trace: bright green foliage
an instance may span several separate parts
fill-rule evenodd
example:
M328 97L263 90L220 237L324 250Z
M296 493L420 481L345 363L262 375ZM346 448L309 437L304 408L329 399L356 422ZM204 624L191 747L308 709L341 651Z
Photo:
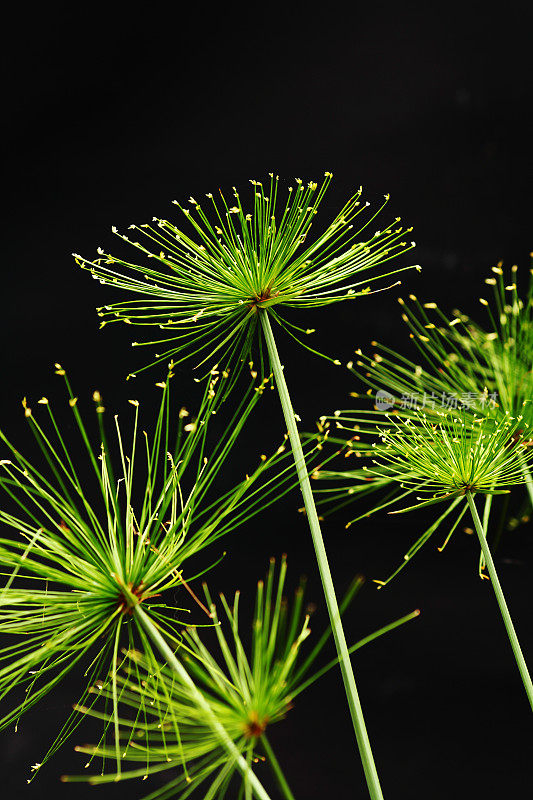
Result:
M326 173L322 185L297 179L295 186L289 186L285 203L279 199L279 177L271 174L268 189L253 179L250 204L243 200L235 187L229 202L221 192L218 200L208 193L208 213L194 198L190 198L191 210L175 202L186 217L190 233L185 232L166 220L154 218L152 224L129 226L141 235L141 241L131 242L125 235L117 234L153 262L141 266L100 251L102 256L93 263L75 254L76 261L102 283L124 290L141 297L104 306L99 312L104 324L119 320L134 324L157 326L168 333L166 338L149 344L166 346L167 350L156 357L156 361L172 358L178 363L189 356L196 356L199 362L215 359L234 374L244 362L252 359L252 345L258 325L258 309L268 308L273 317L290 332L311 333L281 320L281 307L305 308L326 305L370 292L370 282L402 270L398 268L363 279L362 274L387 262L414 245L402 240L407 231L398 226L399 217L361 241L362 236L386 203L360 223L359 217L369 204L361 201L360 188L323 232L312 235L310 228L333 175Z
M215 360L229 377L225 393L230 391L247 361L263 377L273 370L290 440L333 629L355 734L372 800L383 798L337 608L335 592L295 420L295 416L270 321L271 316L299 342L301 333L312 333L281 318L283 307L306 308L327 305L371 293L371 283L408 267L380 270L365 280L367 271L385 264L414 245L403 241L405 231L397 226L399 217L374 233L365 233L385 204L359 224L361 214L369 204L362 205L360 188L323 232L312 231L313 221L333 175L326 172L321 187L313 180L306 185L299 179L288 190L288 198L278 204L279 177L271 174L269 189L254 179L249 207L234 187L230 204L221 193L220 201L208 193L209 213L191 196L192 211L179 206L192 228L190 236L166 220L153 219L156 225L132 226L147 244L131 243L147 258L156 259L156 268L134 264L99 251L102 257L93 263L75 255L78 265L89 270L97 280L141 296L139 300L128 300L100 308L103 324L119 319L129 323L156 325L169 333L165 339L149 343L169 348L155 357L156 361L170 357L179 362L194 355L198 366Z
M470 417L459 412L456 417L441 411L440 421L429 420L422 412L415 418L390 417L390 427L381 432L383 444L376 459L376 464L387 469L391 478L400 483L401 487L417 492L417 503L397 513L448 501L448 508L417 541L403 559L406 564L435 531L442 521L455 509L460 512L448 535L447 542L467 509L467 498L477 493L488 495L507 493L514 486L525 481L524 468L533 461L533 451L523 436L524 416L513 418L507 413L499 416L497 420L486 417Z
M463 406L475 413L493 412L496 417L500 414L525 415L523 421L527 431L533 422L532 408L524 409L524 403L533 397L533 272L531 274L525 299L521 299L518 292L517 277L518 268L513 265L507 282L502 267L492 267L493 275L484 282L494 288L494 304L480 297L480 301L487 310L490 325L488 329L459 311L449 320L433 302L421 304L412 294L413 308L402 301L403 317L411 331L411 337L422 355L424 364L416 365L385 347L372 358L361 357L358 366L366 366L370 372L365 382L374 388L386 389L399 397L395 405L404 415L416 410L414 401L410 406L407 399L415 395L418 408L422 407L429 415L435 408L449 410ZM429 317L433 311L437 319Z
M401 482L402 486L411 485L419 492L434 494L436 500L464 495L466 491L488 494L508 491L507 487L523 482L522 463L533 460L533 453L523 438L523 415L513 418L506 414L497 421L487 417L475 417L471 419L459 412L456 417L443 413L438 423L429 420L425 414L419 413L417 420L390 417L391 426L380 432L384 446L380 451L378 464L388 467L393 478Z
M283 557L277 577L273 558L265 581L258 582L250 647L241 639L239 615L240 593L236 592L231 608L223 594L221 600L226 619L221 624L208 591L204 586L218 644L218 657L195 628L189 628L177 653L209 703L211 709L249 763L253 763L265 753L272 766L273 755L265 736L265 729L285 717L295 697L338 662L334 659L313 675L308 674L330 636L329 628L302 660L301 646L310 634L308 609L304 604L304 583L300 582L290 606L284 595L287 563ZM120 701L123 705L120 745L124 758L140 765L122 773L122 778L141 777L164 770L180 770L166 786L148 795L149 799L184 798L207 780L211 783L203 788L206 798L226 796L237 767L218 739L204 710L199 708L194 692L166 666L153 667L141 653L130 653L131 663L119 678ZM415 611L372 634L353 647L352 651L418 615ZM113 756L113 749L103 741L96 747L85 746L77 750L107 759ZM353 582L341 606L343 612L363 583L359 576ZM108 703L112 700L111 685L98 684L94 691ZM103 773L88 779L93 783L112 781L116 776ZM240 797L248 795L248 788L242 784ZM230 630L229 637L224 632L224 626ZM105 711L99 715L106 721Z
M526 436L533 435L533 405L525 403L533 398L533 270L530 270L528 289L524 300L519 296L517 282L518 267L514 265L511 269L510 279L506 282L502 267L493 267L494 277L487 278L485 283L494 287L494 309L483 297L479 300L487 309L492 329L487 331L472 320L461 315L465 330L457 329L457 344L471 354L471 360L479 363L480 378L477 385L484 381L489 393L496 393L497 407L502 413L508 412L512 415L523 414L523 423Z
M24 400L25 415L44 457L42 472L0 433L0 444L8 457L0 460L0 522L15 530L12 538L0 538L0 565L8 580L0 593L0 633L5 637L0 654L0 696L22 687L25 691L1 720L2 727L17 721L20 715L51 690L78 661L87 666L86 679L91 683L99 676L112 675L112 690L116 707L116 680L121 646L140 646L148 653L152 650L133 609L140 603L171 641L177 641L180 624L174 607L167 607L162 596L170 589L188 588L182 573L189 559L217 539L237 527L290 488L293 469L276 470L271 478L263 475L273 464L287 457L282 446L272 458L264 457L257 469L218 498L211 492L235 441L265 386L261 384L241 402L223 435L213 445L208 437L208 426L215 401L217 376L212 376L206 388L197 420L170 402L170 377L161 384L162 398L151 436L138 430L139 402L131 400L136 415L127 442L115 416L114 442L109 445L103 421L104 409L99 392L93 395L101 434L95 443L86 428L63 369L57 364L57 373L65 376L74 420L80 436L77 449L66 440L46 398L38 401L48 419L42 425ZM70 719L51 750L56 750L74 726L76 717Z
M480 414L499 420L520 415L524 442L533 439L533 405L528 402L533 396L533 277L531 273L525 298L519 296L517 266L512 266L507 281L502 266L492 268L493 275L484 282L494 288L493 305L481 297L481 303L488 311L490 326L485 328L458 310L448 319L433 301L422 304L411 294L412 305L400 299L403 318L410 330L410 336L421 356L421 363L415 363L392 349L373 341L373 356L366 356L358 349L356 362L348 365L352 372L370 387L367 394L373 396L379 390L391 396L393 405L388 413L397 413L403 418L418 418L422 410L429 420L439 421L443 413L451 415L459 413L467 423ZM329 429L329 441L340 446L346 456L368 456L376 439L376 426L386 424L384 410L366 408L361 404L360 409L339 411L331 418L322 418L319 426L321 435ZM391 484L388 466L384 466L379 475L375 469L371 478L363 469L317 469L314 477L335 482L335 488L319 490L328 501L335 500L337 509L376 490L389 489L370 514L389 505L398 497L398 487ZM525 471L526 482L533 502L533 484ZM366 512L351 521L349 525L370 513ZM363 401L364 395L352 393ZM331 430L332 420L338 431Z

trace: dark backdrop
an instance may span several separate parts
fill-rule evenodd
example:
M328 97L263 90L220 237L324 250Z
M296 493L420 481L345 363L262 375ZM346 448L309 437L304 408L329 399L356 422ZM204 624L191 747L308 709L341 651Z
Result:
M87 11L19 13L4 33L3 95L7 210L4 214L1 427L25 441L20 398L62 397L52 366L55 360L67 367L80 397L98 387L111 407L125 410L132 394L149 403L158 374L150 373L127 386L123 379L143 355L129 348L129 329L99 330L95 310L110 294L74 267L70 252L94 255L97 245L115 246L109 227L173 214L171 202L275 173L312 179L331 169L335 177L321 216L325 221L360 183L371 201L390 191L390 210L414 226L417 249L405 258L425 268L404 278L405 289L442 305L477 312L484 276L499 259L528 270L531 239L531 115L530 20L519 4L507 3L490 16L484 4L399 6L355 3L348 14L330 3L313 12L307 4L293 3L280 8L263 5L245 10L233 6L118 9L88 7ZM533 738L530 712L490 587L477 578L477 549L474 539L459 532L441 556L432 541L395 583L378 593L369 580L345 622L350 641L419 606L421 618L361 652L355 660L356 674L385 797L397 800L420 798L527 796ZM367 797L347 718L340 678L332 673L302 699L270 735L297 798ZM141 797L146 784L113 785L97 789L59 785L59 774L80 771L83 761L71 747L91 737L81 730L28 788L24 781L77 696L75 675L21 722L19 733L2 733L3 798ZM309 576L309 597L319 605L313 624L319 631L326 618L308 534L296 494L223 543L228 557L209 579L213 590L241 588L249 598L270 557L287 551L293 582L302 571ZM329 519L324 528L336 582L341 593L356 572L380 578L395 567L427 517L422 514L400 522L382 516L345 532L343 517ZM356 348L376 339L408 350L394 291L309 315L321 348L346 362ZM311 429L317 416L343 405L356 386L347 371L330 366L279 337L287 375L304 428ZM527 658L533 663L531 613L533 554L530 525L505 539L497 563ZM251 422L228 476L238 474L281 435L282 419L273 397L267 397ZM196 389L186 368L177 376L184 403L193 402Z

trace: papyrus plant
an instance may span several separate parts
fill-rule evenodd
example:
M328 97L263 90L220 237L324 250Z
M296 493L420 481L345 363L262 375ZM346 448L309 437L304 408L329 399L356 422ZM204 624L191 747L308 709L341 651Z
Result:
M13 530L13 536L0 538L0 565L8 579L0 593L0 632L4 638L0 655L0 694L6 704L9 698L13 704L0 721L3 727L14 722L49 691L78 663L85 667L88 686L109 675L113 705L113 724L118 734L118 676L122 647L142 649L149 663L163 636L167 646L178 647L187 610L168 605L169 591L179 589L184 601L192 601L187 580L195 576L188 562L212 542L231 531L288 490L287 469L269 471L273 464L288 458L282 448L222 495L216 495L216 480L238 436L265 386L261 382L246 396L214 443L207 433L214 408L218 375L209 378L197 418L170 399L170 377L157 385L162 398L150 434L139 428L139 402L131 399L133 420L126 434L115 416L112 434L104 423L105 410L101 393L94 392L96 437L83 419L64 370L56 364L56 372L65 378L77 442L64 432L47 398L41 398L33 407L24 399L24 413L42 453L41 463L27 457L0 431L0 522ZM81 718L73 714L52 745L48 757L61 745ZM120 753L117 736L115 750L116 770L120 773ZM80 702L87 703L90 698L85 687Z
M303 579L298 585L291 604L285 596L287 561L283 557L278 575L272 558L266 579L258 583L253 618L251 644L241 634L243 613L248 618L250 608L244 607L238 591L231 604L221 594L222 620L218 618L217 609L205 584L206 601L215 627L214 633L204 626L187 628L176 656L185 667L204 696L209 706L251 768L255 762L266 760L284 800L294 800L294 796L267 737L267 730L284 719L301 693L339 662L336 658L317 669L316 662L331 635L330 627L311 646L310 609L305 602ZM168 771L168 783L146 795L146 800L183 800L201 786L205 797L234 797L239 785L238 798L252 798L252 790L248 775L237 775L237 765L214 734L203 709L190 689L168 665L155 668L140 652L130 652L119 679L120 721L120 744L124 760L132 765L121 774L123 778L146 778L150 775ZM113 701L110 681L92 689L101 702L87 712L107 722L110 717L104 706ZM90 768L96 756L106 762L113 758L113 747L103 738L97 746L84 746L76 749L91 756L85 767ZM367 636L350 648L350 653L417 616L419 612L414 611ZM341 614L346 610L363 583L363 578L356 576L341 604ZM100 784L116 779L112 771L88 777L89 783ZM80 776L63 778L67 781L88 779Z
M429 419L437 419L444 412L454 415L459 409L466 421L488 412L495 419L503 419L505 415L522 416L523 441L533 440L533 415L531 404L527 403L533 396L533 277L530 270L528 285L525 292L519 290L519 272L516 265L506 272L499 263L484 283L493 288L494 296L491 303L483 297L479 299L488 316L488 323L483 324L456 309L452 317L445 315L434 301L421 303L413 294L406 300L400 299L403 317L420 360L414 360L393 348L374 341L372 355L357 351L348 369L369 389L351 393L356 399L352 408L343 408L330 417L323 417L319 424L321 434L328 430L330 443L345 447L344 453L352 458L335 469L317 469L313 477L331 483L321 485L321 494L329 507L347 505L380 489L382 500L358 514L348 525L365 515L394 502L400 488L391 481L386 467L371 479L362 469L362 459L376 443L376 424L384 424L386 411L393 411L404 418L416 417L422 409ZM528 507L517 516L528 520L533 504L533 485L527 464L523 462L524 478L529 497Z
M151 343L161 349L155 360L173 358L177 363L193 356L194 366L209 365L215 360L229 377L228 388L232 386L245 362L257 362L261 374L273 372L292 448L338 653L350 711L371 797L378 800L382 795L361 708L326 553L300 441L293 408L271 324L272 320L298 339L311 330L303 330L284 318L287 308L312 308L355 299L370 292L372 283L407 267L388 266L390 261L414 245L405 240L406 231L398 225L399 218L387 220L381 230L371 231L376 217L384 206L364 215L369 203L361 203L361 189L352 196L331 223L319 231L314 228L315 216L332 177L328 172L321 184L297 180L295 186L288 186L287 199L280 202L279 177L272 174L267 187L254 179L249 202L234 188L230 199L207 194L207 208L191 196L189 209L177 203L185 218L186 230L162 219L153 219L154 224L131 225L141 241L120 237L137 249L145 261L140 265L100 250L101 257L92 262L76 255L76 261L102 283L128 292L128 298L99 309L104 324L118 319L130 324L151 325L163 331L165 337Z
M488 572L530 704L533 710L533 686L499 580L486 538L487 519L482 525L474 499L476 495L491 495L508 492L510 487L524 482L524 466L533 463L533 451L523 439L524 419L530 415L530 408L525 408L525 414L513 418L508 413L496 419L485 416L475 417L471 420L460 414L456 416L442 413L439 421L430 420L421 412L417 418L404 419L391 417L389 426L381 432L383 444L376 459L376 467L386 467L390 476L403 487L411 487L416 493L416 504L395 513L404 513L413 509L441 504L447 504L447 511L415 544L404 558L404 562L388 580L392 579L432 534L448 513L455 512L457 518L448 535L450 537L466 510L470 511ZM372 466L366 469L372 474Z

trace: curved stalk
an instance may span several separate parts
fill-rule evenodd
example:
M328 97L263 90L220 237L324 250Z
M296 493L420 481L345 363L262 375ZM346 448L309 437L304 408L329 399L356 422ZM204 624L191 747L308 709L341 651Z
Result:
M217 719L209 704L196 685L150 618L137 603L134 607L134 612L144 628L147 634L163 656L170 667L191 690L199 706L206 714L212 729L226 749L230 757L235 760L238 767L256 796L260 800L270 800L270 797L255 774L239 751L223 726Z
M353 725L370 796L374 800L383 800L383 797L359 698L344 632L329 565L299 435L295 420L295 416L267 311L258 309L259 315L282 408L294 456L295 464L302 493L328 610Z
M506 602L496 571L490 550L487 543L485 533L474 502L472 493L467 491L466 496L479 539L485 562L496 597L521 676L531 706L533 711L533 685Z

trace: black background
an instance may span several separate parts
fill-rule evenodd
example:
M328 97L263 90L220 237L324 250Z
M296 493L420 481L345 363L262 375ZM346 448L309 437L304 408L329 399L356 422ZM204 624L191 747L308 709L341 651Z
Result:
M417 247L405 260L423 265L423 273L407 273L402 287L449 310L457 305L482 317L478 301L487 272L499 259L527 270L531 248L531 17L511 2L489 15L484 4L390 6L355 3L348 14L330 3L317 10L297 2L286 6L138 8L18 14L4 32L3 106L6 117L3 262L1 425L18 441L26 441L19 400L45 394L61 406L63 394L51 367L58 360L67 368L80 398L99 388L111 408L124 412L132 395L149 407L159 373L151 372L126 385L124 375L138 367L144 353L129 348L130 330L113 326L99 333L94 309L111 295L73 265L72 250L93 258L97 246L116 247L109 228L174 214L171 201L265 177L270 170L285 178L317 179L328 169L335 175L320 217L326 222L360 183L371 202L390 192L390 210L415 228ZM525 797L531 784L532 719L491 589L478 578L475 539L459 532L441 556L432 541L395 583L380 593L369 580L345 621L350 641L419 606L421 618L357 654L354 664L385 798ZM367 797L338 675L330 675L301 698L284 722L272 729L271 738L297 798ZM112 785L96 789L58 784L59 774L80 771L84 759L72 753L72 746L91 737L82 729L28 788L25 780L75 699L78 676L74 675L21 722L18 733L2 733L3 798L141 797L147 784ZM308 596L320 605L312 624L320 631L326 620L309 537L296 494L223 542L228 556L209 580L213 590L241 588L249 599L271 556L287 551L293 583L302 571L309 576ZM419 513L399 522L383 516L344 532L344 517L331 518L323 528L339 593L356 572L379 578L391 572L428 517ZM316 345L344 361L375 338L408 352L394 291L308 315L304 324L317 327ZM347 393L357 388L348 372L307 354L281 334L279 344L294 402L304 428L311 429L317 416L347 404ZM533 660L531 613L533 554L530 525L505 539L496 561L527 659ZM276 446L284 425L273 392L256 412L225 479L238 478L261 452ZM177 375L183 402L193 403L197 391L186 368Z

